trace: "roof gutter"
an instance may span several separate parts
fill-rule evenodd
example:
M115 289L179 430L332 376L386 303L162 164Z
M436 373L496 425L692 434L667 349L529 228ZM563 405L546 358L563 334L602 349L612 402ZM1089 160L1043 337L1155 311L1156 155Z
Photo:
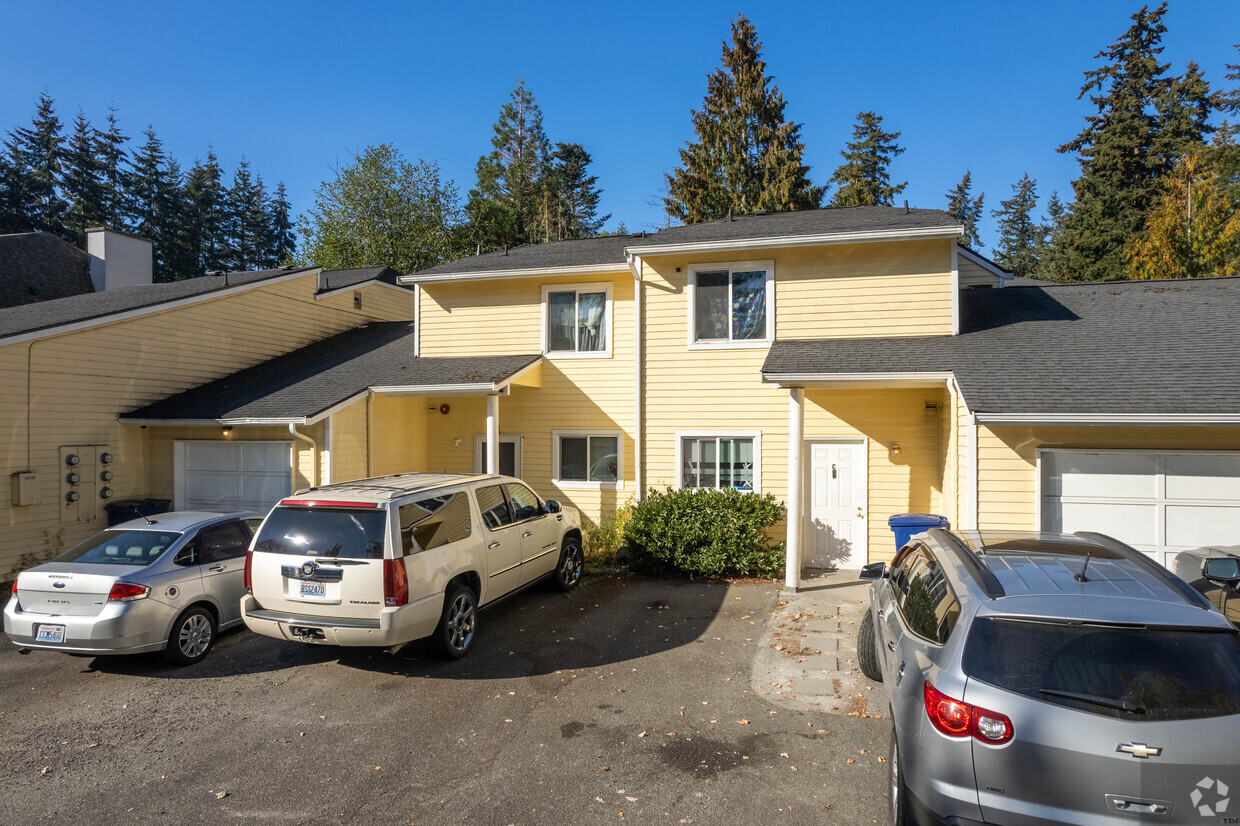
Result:
M809 235L727 240L723 241L635 246L626 248L626 253L647 256L655 256L688 253L703 253L837 244L871 242L920 240L940 238L959 238L963 233L963 228L955 224L928 228L817 234Z
M762 373L763 382L775 384L781 387L828 388L837 387L873 386L890 387L923 387L945 385L955 377L951 371L929 371L922 372L844 373Z
M1185 426L1227 426L1240 425L1240 413L1211 414L1193 413L1186 414L1172 413L992 413L977 412L976 416L978 423L988 425L1076 425L1087 426L1110 425Z
M628 269L623 262L604 264L515 269L492 271L473 271L428 275L410 274L398 276L397 281L399 285L413 285L465 281L489 280L528 277L544 277L560 275L581 275L626 273Z

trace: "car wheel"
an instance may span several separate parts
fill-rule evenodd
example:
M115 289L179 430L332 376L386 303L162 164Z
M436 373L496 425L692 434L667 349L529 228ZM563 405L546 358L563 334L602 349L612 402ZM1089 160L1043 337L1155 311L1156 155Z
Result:
M857 637L857 648L858 660L862 673L868 678L877 682L882 682L882 674L878 659L875 636L875 629L872 612L868 607L861 623Z
M584 567L584 559L580 541L574 537L569 537L564 541L560 558L555 575L555 581L558 588L562 591L570 591L578 584L582 576Z
M458 583L448 590L440 620L435 632L436 645L442 655L451 659L458 659L464 656L471 648L476 631L477 619L476 597L471 589L465 585Z
M888 822L889 826L906 826L909 822L907 815L907 792L903 776L903 767L901 762L895 728L893 724L891 736L888 763L888 797L889 805Z
M206 608L200 606L189 609L174 622L163 656L168 662L181 666L194 664L204 659L216 639L216 625L214 617Z

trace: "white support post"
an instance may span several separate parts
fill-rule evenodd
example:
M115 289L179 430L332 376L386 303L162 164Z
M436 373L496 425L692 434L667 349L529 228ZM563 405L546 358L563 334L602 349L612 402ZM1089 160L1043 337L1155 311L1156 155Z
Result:
M804 388L794 387L790 389L788 457L786 569L785 586L795 593L801 586L802 494L802 481L803 477L802 458L804 439Z
M486 474L498 474L499 414L499 394L488 394L487 399L486 428Z

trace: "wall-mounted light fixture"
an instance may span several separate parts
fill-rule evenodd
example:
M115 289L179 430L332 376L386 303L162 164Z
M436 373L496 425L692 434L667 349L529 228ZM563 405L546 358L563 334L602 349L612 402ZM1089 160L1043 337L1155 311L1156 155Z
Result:
M896 456L900 455L901 451L901 448L898 442L894 441L890 443L889 448L891 455Z
M231 437L232 432L233 428L229 425L224 425L222 428L222 433L225 438Z
M453 441L454 447L458 447L461 445L462 441L463 440L459 437L455 437Z

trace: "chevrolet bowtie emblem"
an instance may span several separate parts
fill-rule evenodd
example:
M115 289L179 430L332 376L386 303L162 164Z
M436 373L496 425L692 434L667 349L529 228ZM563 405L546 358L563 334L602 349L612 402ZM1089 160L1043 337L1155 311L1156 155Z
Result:
M1150 747L1142 743L1122 743L1117 746L1116 751L1130 754L1135 757L1144 759L1154 756L1159 756L1162 751L1162 747Z

